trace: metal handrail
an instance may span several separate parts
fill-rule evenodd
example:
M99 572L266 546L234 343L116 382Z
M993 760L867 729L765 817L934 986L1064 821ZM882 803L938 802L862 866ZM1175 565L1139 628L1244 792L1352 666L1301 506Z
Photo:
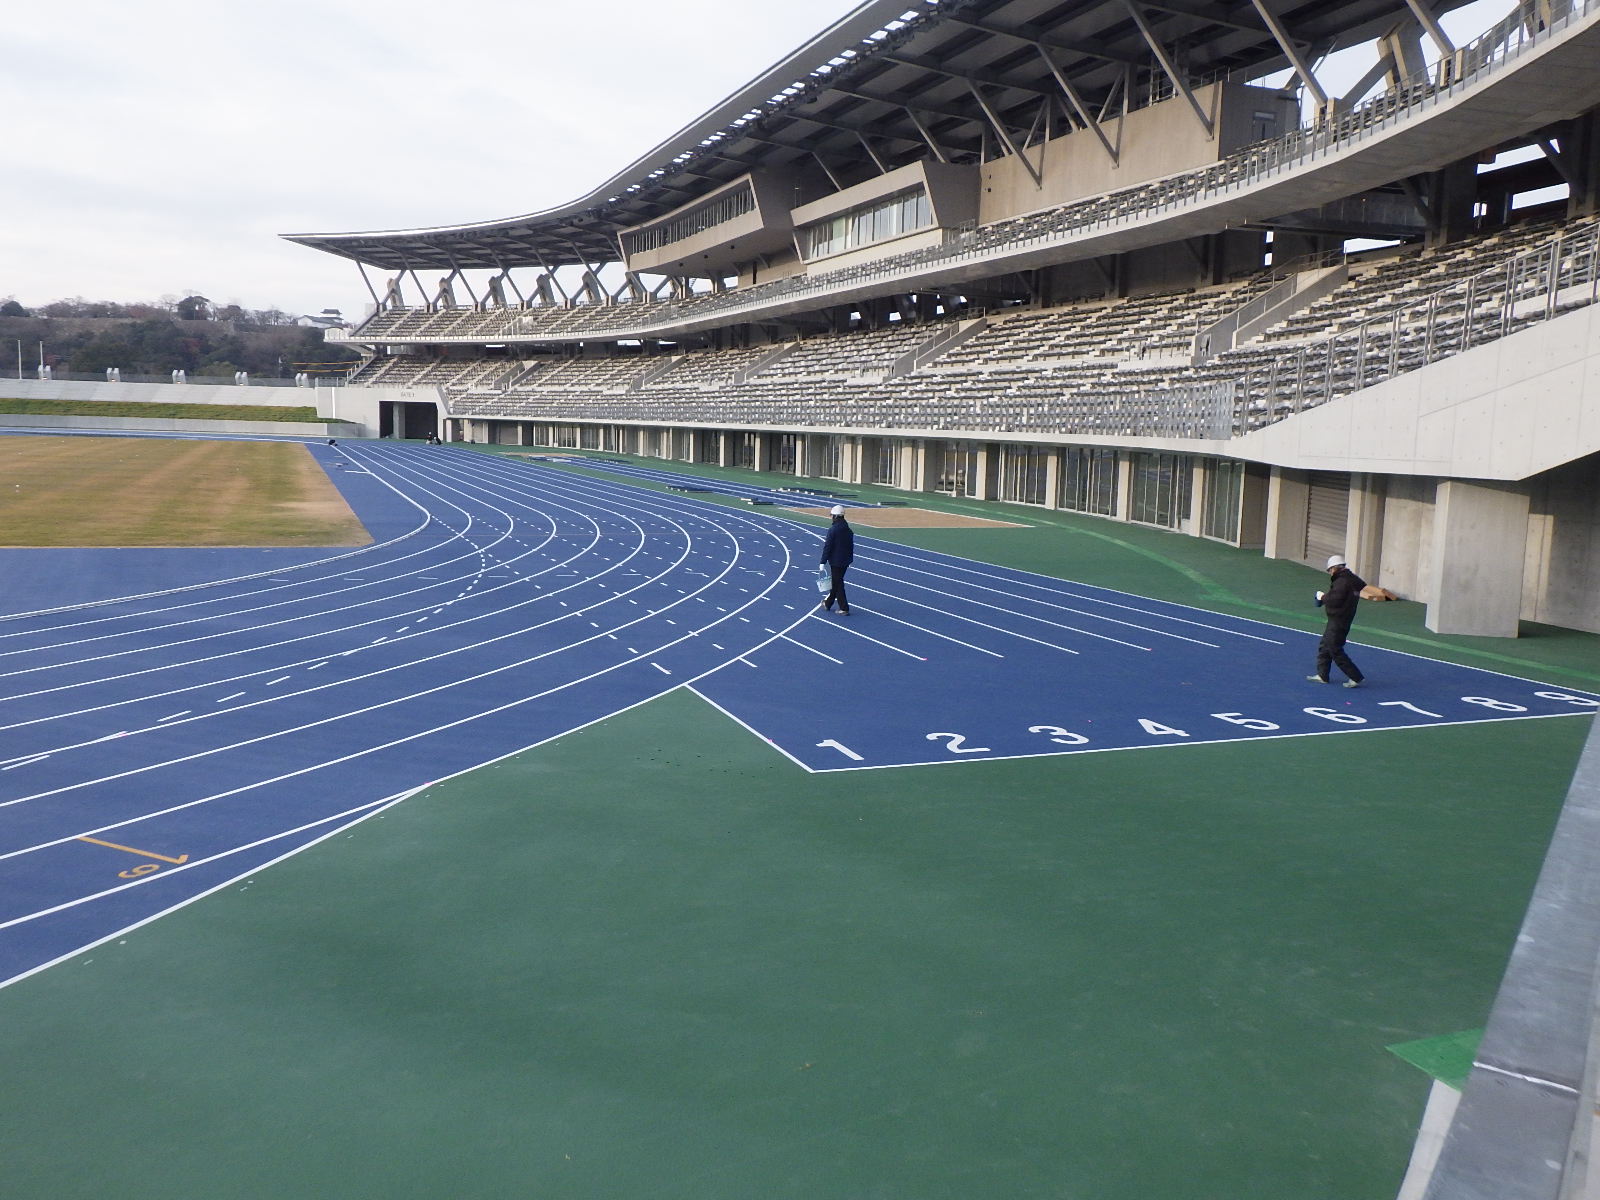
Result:
M1247 369L1234 379L1238 392L1235 426L1240 432L1260 427L1517 331L1528 324L1552 319L1574 306L1592 304L1600 298L1600 224L1591 223L1576 232L1568 231L1469 277L1453 287L1367 318L1353 327L1295 347L1292 355L1275 355L1271 362ZM1285 359L1293 358L1293 377L1286 377Z

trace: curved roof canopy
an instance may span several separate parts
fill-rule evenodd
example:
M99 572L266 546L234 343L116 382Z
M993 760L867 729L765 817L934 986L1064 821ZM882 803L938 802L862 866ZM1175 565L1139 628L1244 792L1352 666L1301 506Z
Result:
M498 269L617 261L619 231L661 216L752 170L779 169L822 180L824 190L844 187L924 157L968 163L994 157L1046 127L1081 126L1131 97L1130 108L1172 92L1175 76L1191 86L1223 77L1248 80L1290 65L1280 33L1305 63L1414 19L1413 4L1438 14L1470 0L952 0L868 0L859 7L591 192L556 208L501 220L413 230L284 235L289 240L385 269Z

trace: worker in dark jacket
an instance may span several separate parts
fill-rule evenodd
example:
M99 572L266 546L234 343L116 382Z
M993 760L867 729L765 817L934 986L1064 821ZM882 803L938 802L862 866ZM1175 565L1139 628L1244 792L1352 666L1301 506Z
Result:
M1343 649L1366 583L1349 569L1342 554L1335 554L1328 559L1327 568L1330 575L1330 584L1326 592L1316 591L1315 602L1327 612L1327 623L1318 647L1315 674L1307 677L1309 681L1328 683L1330 663L1336 665L1348 677L1343 686L1349 688L1360 687L1365 677Z
M828 567L831 574L831 589L820 605L824 610L831 611L836 600L841 615L849 615L850 611L844 585L844 576L853 559L853 530L845 519L843 506L835 505L831 510L832 523L822 546L820 564Z

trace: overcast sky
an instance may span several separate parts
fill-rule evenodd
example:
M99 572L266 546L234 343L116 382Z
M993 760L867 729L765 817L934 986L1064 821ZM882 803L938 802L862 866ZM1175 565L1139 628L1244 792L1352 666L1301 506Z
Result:
M357 316L371 301L352 263L280 240L277 234L420 227L514 216L569 201L616 172L857 5L857 0L631 0L579 5L561 0L359 0L196 5L189 0L62 0L24 6L8 24L0 88L11 168L0 196L0 291L31 307L69 296L128 302L200 293L217 302L306 313L333 306ZM1465 23L1477 31L1510 6L1509 0L1483 0Z

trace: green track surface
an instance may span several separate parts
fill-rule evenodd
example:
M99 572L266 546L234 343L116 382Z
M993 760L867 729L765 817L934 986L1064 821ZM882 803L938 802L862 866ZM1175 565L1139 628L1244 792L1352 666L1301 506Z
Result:
M1399 1185L1430 1081L1384 1047L1483 1024L1590 720L1569 718L809 777L688 693L678 693L423 794L254 878L4 991L5 1197L478 1197L858 1200L1068 1197L1098 1200L1389 1200ZM920 531L895 538L1307 628L1317 623L1294 608L1318 577L1306 569L1155 531L1016 509L1034 527L1008 531ZM1515 642L1436 637L1422 628L1418 605L1363 605L1357 638L1579 686L1600 676L1600 639L1551 629Z

